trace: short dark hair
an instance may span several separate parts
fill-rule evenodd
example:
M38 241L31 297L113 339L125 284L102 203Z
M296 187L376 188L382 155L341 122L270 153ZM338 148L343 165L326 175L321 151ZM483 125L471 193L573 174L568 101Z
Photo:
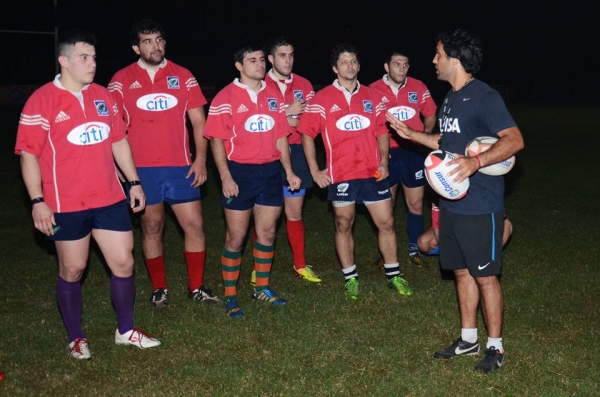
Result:
M130 30L129 38L131 46L138 46L140 42L140 34L146 34L159 33L162 38L166 40L166 33L162 26L158 23L150 19L145 18L137 21L134 23Z
M260 51L264 54L264 50L263 46L255 42L244 41L244 42L238 44L233 54L233 58L234 62L238 62L243 65L243 60L246 54L255 52Z
M332 67L337 67L337 62L341 54L346 52L355 55L359 65L360 65L360 58L359 54L358 49L354 44L348 43L343 43L337 45L332 49L330 58L330 62Z
M402 52L396 49L392 49L387 51L384 55L383 59L384 63L389 65L391 61L394 56L399 56L408 58L410 61L410 57L404 52Z
M290 40L286 37L282 36L278 36L269 40L268 44L266 48L268 54L273 55L275 54L278 47L284 46L288 46L288 45L293 47L293 45Z
M483 57L483 53L482 42L478 37L467 30L463 29L457 29L440 33L436 38L436 43L441 43L447 56L458 59L467 73L476 74L480 69Z
M62 32L59 36L57 43L57 52L59 55L68 56L69 54L69 47L75 46L76 43L83 43L95 46L97 41L95 36L92 33L78 29L73 29Z

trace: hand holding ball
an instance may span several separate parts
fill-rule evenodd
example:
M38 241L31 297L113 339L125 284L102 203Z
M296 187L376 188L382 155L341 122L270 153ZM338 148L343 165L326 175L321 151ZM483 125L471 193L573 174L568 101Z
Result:
M484 136L476 138L469 142L465 150L465 155L471 157L477 156L487 150L499 140L494 137ZM479 169L478 171L486 175L497 176L503 175L509 172L515 166L515 155L503 161Z
M444 152L440 150L435 150L428 155L425 160L425 173L427 181L436 193L447 199L454 200L458 200L466 195L470 185L469 178L459 183L452 181L457 176L448 176L448 173L452 171L457 165L448 166L447 163L457 158L449 152Z

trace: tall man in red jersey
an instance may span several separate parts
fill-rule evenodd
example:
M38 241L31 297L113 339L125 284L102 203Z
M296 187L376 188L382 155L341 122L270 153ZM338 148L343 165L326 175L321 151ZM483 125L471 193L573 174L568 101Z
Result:
M294 276L312 282L321 282L320 278L315 274L311 266L306 266L305 253L305 231L302 216L302 211L306 190L312 187L312 179L301 144L302 139L296 128L307 103L314 95L313 85L306 79L292 72L295 55L293 46L286 37L277 37L270 42L268 59L272 66L265 79L266 84L281 93L280 99L285 105L285 113L292 133L288 136L292 166L294 173L303 180L299 190L291 190L284 179L283 194L287 236L292 250L294 266Z
M307 106L298 128L301 134L304 149L312 177L321 188L328 187L328 198L333 204L335 227L335 245L345 279L346 296L357 300L359 291L357 267L354 261L354 242L352 233L357 203L364 203L378 229L379 248L384 258L388 286L402 295L411 295L412 291L406 280L400 277L400 267L397 255L397 244L393 221L391 196L387 179L388 175L389 136L386 128L381 99L373 90L358 83L357 76L361 66L358 51L354 45L342 44L332 50L331 65L337 77L333 84L319 91ZM319 133L323 134L327 165L326 169L320 170L317 163L314 140Z
M281 183L281 165L285 170L290 188L294 190L300 188L301 180L294 173L291 166L288 141L289 127L279 93L268 86L264 81L266 68L264 52L261 46L254 44L243 44L234 54L235 67L240 73L240 77L220 91L212 101L204 136L210 138L213 155L222 183L222 198L227 228L225 245L222 255L222 272L225 288L225 307L227 315L232 318L244 316L237 300L237 284L239 277L242 251L250 221L253 215L257 239L253 246L254 265L256 270L255 291L252 297L257 300L264 300L274 305L286 305L287 301L279 297L269 285L270 272L273 259L276 223L281 213L283 202Z
M384 68L387 74L369 86L382 98L383 103L388 111L415 130L431 134L436 122L436 106L427 87L422 82L407 75L410 65L408 57L399 51L392 51L384 58ZM391 129L389 171L389 182L394 202L397 195L398 182L402 184L406 206L407 214L406 222L409 241L409 261L419 266L424 266L424 262L420 256L417 241L424 228L423 204L425 179L423 174L424 162L424 156L420 153L423 147L413 142L400 137ZM381 256L374 266L379 267L384 266Z
M135 288L132 228L124 193L117 176L115 161L130 185L130 201L133 212L143 211L145 204L145 195L141 186L118 110L106 89L93 83L96 67L95 39L92 34L77 30L64 32L59 39L57 47L61 72L54 80L35 91L25 104L19 124L15 152L21 156L22 175L32 204L32 215L35 227L55 243L58 259L59 273L56 284L57 303L69 336L69 356L78 359L91 359L88 341L82 329L82 313L83 303L81 278L87 264L91 236L96 241L111 272L110 289L117 320L115 343L147 348L161 345L158 340L133 327Z
M130 32L130 41L134 52L140 56L139 61L115 73L108 87L120 109L127 124L128 137L147 197L147 207L141 217L143 253L153 289L150 303L159 308L166 308L168 304L168 293L165 270L165 262L162 238L165 219L164 201L170 205L184 233L184 254L188 271L188 295L191 299L209 304L220 301L204 283L204 272L206 257L206 248L199 186L207 180L206 157L208 142L203 137L205 121L204 106L207 102L194 76L185 68L165 59L166 40L163 28L154 21L145 19L135 23ZM186 123L186 113L191 122L196 149L195 158L192 162Z

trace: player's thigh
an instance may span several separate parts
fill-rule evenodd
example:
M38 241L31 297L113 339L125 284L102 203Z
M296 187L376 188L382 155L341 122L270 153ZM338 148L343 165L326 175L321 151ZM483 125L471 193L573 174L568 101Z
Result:
M201 201L196 200L194 201L179 203L171 207L180 225L186 233L193 233L194 231L197 233L203 234L202 230L203 226L202 210Z
M238 210L224 208L224 212L227 230L226 231L226 248L233 252L237 252L241 251L248 229L252 213L252 209Z
M253 213L255 226L257 233L261 230L274 230L277 222L281 214L282 207L274 206L268 206L256 204L253 209Z
M374 223L379 230L386 230L393 229L393 216L392 203L391 199L384 199L382 200L373 202L369 202L366 207Z
M161 232L163 225L165 221L165 213L164 202L154 204L148 205L147 204L144 210L140 217L143 232Z
M90 234L77 240L69 240L55 241L55 245L57 253L59 268L59 273L60 277L69 282L74 282L80 280L82 274L86 267L89 256Z
M334 219L334 223L337 231L344 232L351 232L355 220L356 208L356 203L351 203L341 206L333 206Z
M405 198L405 201L409 211L419 215L423 213L424 186L420 186L411 188L403 185L403 190Z
M286 197L284 193L284 204L285 214L287 219L293 221L297 221L302 219L302 212L304 200L304 196L294 197Z
M102 229L94 229L92 233L93 237L100 249L108 266L113 274L118 277L128 277L132 275L134 262L133 253L133 235L132 231L117 231Z

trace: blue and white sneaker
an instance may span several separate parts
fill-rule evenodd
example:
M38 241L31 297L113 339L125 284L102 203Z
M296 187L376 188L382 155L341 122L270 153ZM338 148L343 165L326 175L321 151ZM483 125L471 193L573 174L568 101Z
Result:
M279 306L287 305L287 300L283 299L278 296L274 290L267 288L267 289L257 292L256 289L252 296L253 299L258 300L264 300L274 305Z

